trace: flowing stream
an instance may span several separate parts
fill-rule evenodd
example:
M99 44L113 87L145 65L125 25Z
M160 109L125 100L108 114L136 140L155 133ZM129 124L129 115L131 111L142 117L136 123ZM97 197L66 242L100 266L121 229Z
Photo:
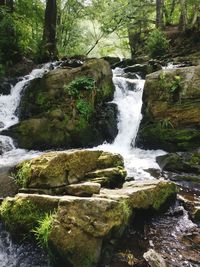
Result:
M131 79L123 77L124 74L123 69L117 68L113 72L113 81L115 85L115 91L113 103L117 104L118 108L118 134L113 143L109 144L106 143L97 147L99 149L106 151L115 153L119 153L123 156L125 164L126 169L130 178L139 179L145 179L153 178L149 173L143 170L154 169L160 169L156 161L156 157L160 155L164 155L166 153L161 150L146 150L140 149L135 147L135 142L141 119L142 119L141 109L142 107L142 99L143 91L145 80L142 80L137 74L135 79Z
M46 73L52 68L56 67L57 63L46 63L42 67L38 69L34 69L30 74L23 77L21 81L19 81L16 85L12 87L9 95L0 95L0 133L5 130L19 122L18 114L17 113L20 102L21 96L26 87L30 82L31 80L42 77ZM19 161L31 158L40 154L40 152L34 151L29 151L22 149L16 148L13 140L9 137L4 135L0 135L0 169L3 167L12 166L19 162Z
M118 107L118 134L113 143L109 144L105 143L97 147L93 148L116 153L120 153L124 159L129 178L140 179L152 179L153 177L145 170L150 169L160 169L156 162L156 156L165 154L165 152L160 150L143 150L135 147L135 141L142 116L141 111L143 90L145 81L141 79L137 74L134 79L126 78L122 69L116 68L113 72L113 81L116 88L113 101ZM41 250L33 245L18 244L12 241L9 235L4 229L3 225L0 222L0 267L46 267L50 266L48 258L45 254L40 256ZM52 68L56 67L56 64L49 63L38 69L33 70L30 74L26 76L13 87L9 95L0 95L0 132L19 122L19 119L17 115L17 111L23 91L30 81L36 78L41 77ZM154 242L155 246L162 247L163 245L159 238L159 234L162 234L166 240L163 240L167 246L170 255L174 257L177 255L173 250L173 246L177 245L179 241L175 238L178 233L188 231L188 228L192 228L196 227L188 218L184 210L184 214L177 219L179 220L174 220L171 229L170 227L165 231L166 225L170 224L170 219L166 221L163 217L156 222L152 222L151 230L155 232L157 228L157 232L154 238L149 230L149 241ZM5 167L13 166L19 161L37 156L44 152L36 151L29 151L22 149L16 148L12 138L4 135L0 135L0 171ZM173 265L176 266L198 266L189 262L184 265ZM170 238L174 237L172 247L170 247ZM111 266L128 266L119 264ZM164 231L168 234L165 237ZM185 246L181 244L182 248Z

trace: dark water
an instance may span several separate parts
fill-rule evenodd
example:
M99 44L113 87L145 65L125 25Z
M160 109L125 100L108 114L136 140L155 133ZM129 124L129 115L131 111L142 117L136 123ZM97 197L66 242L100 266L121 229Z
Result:
M117 249L110 267L126 267L131 266L144 267L148 266L143 259L143 253L151 248L162 255L166 262L169 266L180 267L200 267L200 230L199 226L191 221L186 210L181 206L178 200L175 205L168 210L165 214L155 216L152 218L146 218L146 221L143 223L141 218L145 215L144 213L140 215L136 221L127 232L125 237L121 241L120 245Z
M25 241L21 243L19 243L16 241L12 240L11 236L10 235L5 229L2 223L0 221L0 267L53 267L50 263L50 261L46 252L35 244L32 243L32 244Z

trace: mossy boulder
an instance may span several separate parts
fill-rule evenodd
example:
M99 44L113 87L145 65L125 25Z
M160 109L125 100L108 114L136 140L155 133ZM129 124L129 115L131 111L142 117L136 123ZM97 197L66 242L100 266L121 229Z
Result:
M173 183L164 181L158 181L148 181L132 182L127 184L121 189L101 189L100 193L92 197L54 196L31 194L19 194L12 198L5 199L0 209L1 218L6 222L6 226L18 233L23 229L28 233L38 224L38 218L45 218L46 213L54 212L52 219L51 226L48 230L47 240L48 246L52 253L57 255L62 259L66 266L81 267L90 267L97 266L99 260L106 256L107 247L114 243L118 245L121 236L128 225L134 219L135 211L139 209L153 209L159 212L164 205L169 205L169 200L175 197L176 191L176 187Z
M200 174L200 153L198 152L188 153L190 152L184 152L182 153L171 153L166 155L160 156L157 157L156 160L159 165L162 169L164 171L168 171L178 173L189 173Z
M74 68L62 67L51 71L42 77L34 80L24 90L19 109L20 123L12 127L6 131L6 135L10 135L16 140L20 147L30 149L64 148L87 147L93 146L101 143L105 140L109 142L113 140L117 134L117 112L116 105L106 103L113 99L114 87L112 80L112 72L108 63L102 59L92 59L86 61L82 66Z
M171 152L178 151L188 151L200 146L200 121L199 112L200 90L200 66L192 66L183 68L162 70L149 75L148 74L144 89L143 102L143 106L142 110L143 114L143 118L138 135L137 144L141 147L155 149L160 148Z
M58 193L57 188L64 192L67 190L66 186L70 184L74 184L90 180L92 172L95 173L101 173L101 176L104 176L104 179L110 181L105 185L112 187L118 187L123 184L126 174L122 157L119 155L101 151L83 150L74 150L70 151L49 152L28 161L25 161L16 166L16 171L15 178L19 185L28 189L34 190L49 189L53 190ZM108 168L107 173L103 168ZM96 177L93 173L92 177Z

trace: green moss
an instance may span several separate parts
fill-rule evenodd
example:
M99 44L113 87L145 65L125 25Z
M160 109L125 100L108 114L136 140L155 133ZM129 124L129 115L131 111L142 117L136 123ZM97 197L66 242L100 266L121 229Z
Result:
M36 104L40 105L44 105L46 100L46 98L43 92L39 92L37 95L36 100Z
M155 195L155 201L154 201L152 206L153 208L154 209L158 211L158 210L162 209L162 207L166 202L168 199L173 197L177 191L176 185L173 183L168 183L168 185L163 187L162 184L158 185L158 187L157 191Z
M140 141L143 145L144 146L153 149L157 149L157 148L172 152L177 151L188 151L200 146L200 133L198 130L194 129L185 129L167 128L161 127L160 122L158 123L150 124L146 126L143 127L139 132L139 137Z
M9 198L4 200L0 208L0 213L1 217L5 223L5 224L8 229L8 230L17 235L27 234L28 233L37 225L39 220L44 216L42 211L32 202L29 200L22 200L18 199L13 203Z

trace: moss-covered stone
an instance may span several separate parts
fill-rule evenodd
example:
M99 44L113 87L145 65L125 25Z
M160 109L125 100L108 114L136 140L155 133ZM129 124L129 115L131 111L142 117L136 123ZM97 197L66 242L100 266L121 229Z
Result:
M22 228L27 234L33 228L43 233L43 230L34 227L41 224L37 222L45 222L45 214L56 210L56 215L47 220L45 228L48 246L53 252L60 256L67 266L80 267L88 267L97 266L100 257L106 256L102 252L106 250L107 245L111 240L117 242L130 222L130 218L134 218L135 210L142 209L151 209L160 210L164 204L168 204L169 199L173 198L176 193L176 186L172 183L161 181L143 181L141 182L129 182L121 189L110 190L106 189L102 189L99 195L91 197L80 197L64 196L60 197L54 196L31 194L19 194L14 198L10 198L4 201L1 207L1 218L5 221L8 228L17 231ZM41 213L43 217L41 221Z
M172 128L171 127L167 128L163 128L160 124L161 123L152 123L148 125L142 125L139 131L137 139L137 144L141 147L153 149L163 149L170 152L181 151L188 151L197 148L200 144L200 132L198 129L186 128L182 129Z
M200 174L200 153L198 152L187 152L183 153L173 153L157 157L156 160L157 162L164 171L169 171L177 173L191 173Z
M119 155L101 151L81 150L76 150L74 151L50 152L42 155L31 160L20 163L16 168L16 172L15 177L19 184L23 187L31 189L52 189L56 192L55 188L60 188L64 187L69 184L77 183L83 181L90 180L92 173L92 177L96 177L104 175L106 180L110 180L110 187L116 187L121 185L124 181L126 174L122 157ZM105 165L109 167L107 171L101 168Z
M138 145L148 148L160 148L169 151L186 151L194 149L200 145L200 122L199 111L200 91L199 87L200 81L200 66L190 67L165 70L159 71L147 76L147 78L144 90L143 100L143 118L138 135Z
M43 199L39 196L34 197L34 196L29 197L29 196L24 194L20 195L20 194L13 198L6 198L3 202L0 207L0 215L2 220L4 221L7 228L13 234L17 236L26 235L30 235L32 230L38 225L38 223L45 215L47 213L53 212L57 208L58 200L56 199L51 199L49 198Z
M32 81L30 85L24 90L19 109L20 115L20 123L10 128L6 133L16 139L20 147L31 149L39 149L58 148L62 147L69 148L92 146L99 144L106 140L111 142L118 132L110 130L109 122L113 124L113 128L117 129L117 116L113 104L109 104L109 109L113 111L104 115L105 112L106 102L112 100L114 91L114 86L112 82L112 72L108 63L102 59L92 59L85 62L82 66L74 68L59 68L48 73L41 78ZM74 93L67 89L65 88L73 88ZM90 84L89 91L85 85ZM102 125L102 117L105 123Z

